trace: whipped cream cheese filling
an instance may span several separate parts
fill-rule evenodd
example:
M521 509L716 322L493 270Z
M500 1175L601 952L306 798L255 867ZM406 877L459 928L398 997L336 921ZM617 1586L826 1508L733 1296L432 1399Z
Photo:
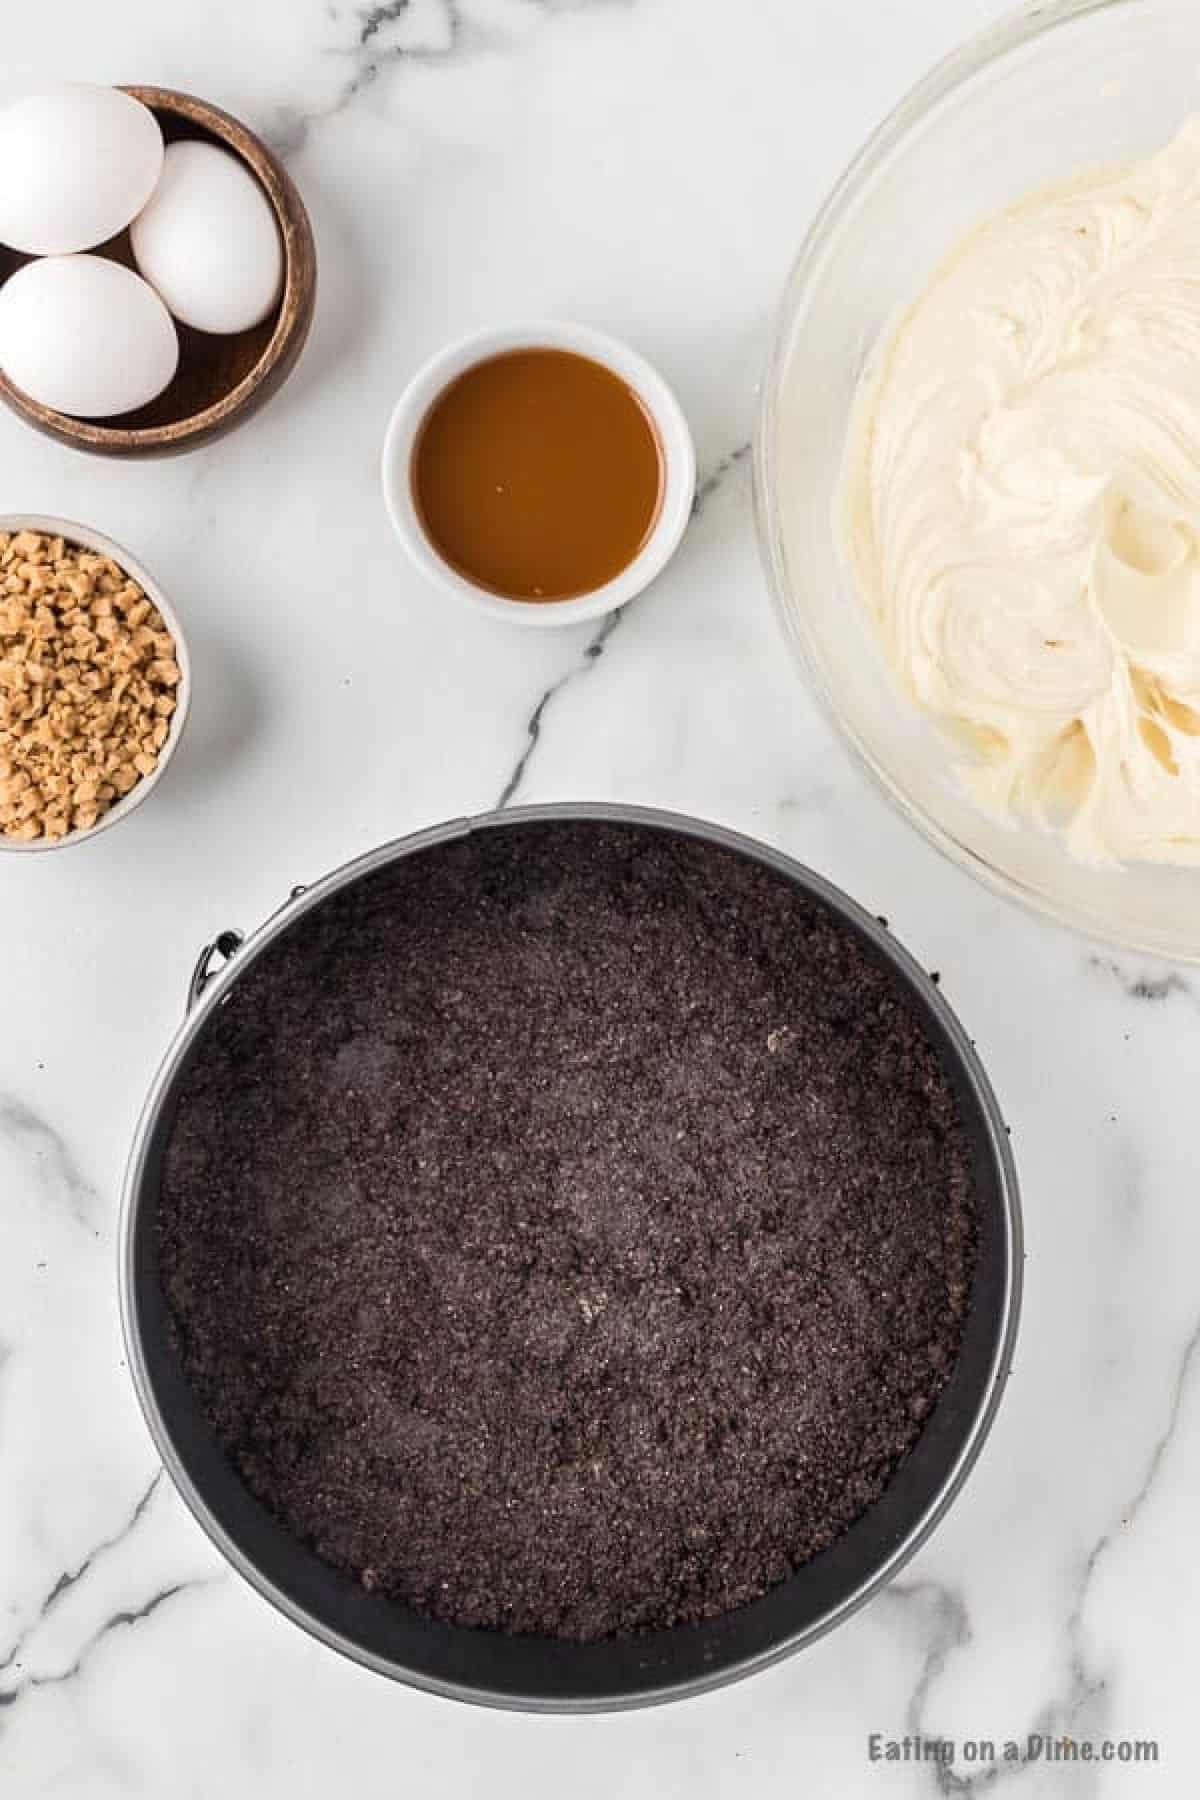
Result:
M949 256L883 348L854 406L839 503L841 533L852 572L905 694L951 729L967 786L988 810L1064 831L1072 853L1091 863L1141 859L1200 864L1200 116L1159 153L1138 164L1089 173L1036 193L972 231Z

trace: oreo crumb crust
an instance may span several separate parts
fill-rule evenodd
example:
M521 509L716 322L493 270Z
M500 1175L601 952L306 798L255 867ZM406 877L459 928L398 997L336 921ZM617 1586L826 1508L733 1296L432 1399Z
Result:
M647 827L561 822L488 830L403 860L331 897L262 953L207 1021L173 1121L158 1206L160 1278L184 1372L225 1452L251 1492L323 1559L400 1601L455 1624L586 1640L709 1619L759 1596L837 1538L881 1493L945 1387L959 1351L975 1258L976 1218L969 1150L952 1091L913 1006L886 965L840 919L774 872L721 848Z

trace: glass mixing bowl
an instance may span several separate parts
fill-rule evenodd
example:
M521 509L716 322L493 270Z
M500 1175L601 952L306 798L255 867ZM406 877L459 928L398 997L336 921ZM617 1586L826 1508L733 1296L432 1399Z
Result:
M884 791L938 849L989 885L1089 935L1174 958L1200 961L1200 871L1136 863L1121 869L1083 867L1054 836L993 820L977 809L955 776L953 753L941 731L895 691L869 619L840 563L832 519L849 413L860 375L878 339L966 228L1032 189L1082 168L1140 157L1163 145L1188 114L1200 109L1200 3L1188 0L1038 0L979 36L933 70L882 125L844 174L809 231L786 287L767 373L755 452L755 490L761 549L784 631L831 717Z

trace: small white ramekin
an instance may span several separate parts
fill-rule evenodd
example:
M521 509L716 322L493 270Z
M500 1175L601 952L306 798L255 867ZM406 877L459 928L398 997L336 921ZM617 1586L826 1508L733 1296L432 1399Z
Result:
M173 639L181 678L175 690L176 705L167 737L159 753L156 768L106 811L92 827L72 830L57 839L16 840L0 835L0 852L41 852L68 848L99 835L134 811L157 785L182 736L191 700L191 675L188 648L176 613L155 579L132 555L106 536L78 523L53 516L15 514L0 516L0 531L14 533L25 530L64 540L112 560L138 584L160 614Z
M660 573L677 547L690 517L695 491L696 467L694 446L684 414L672 390L652 366L625 344L588 327L549 319L488 329L451 343L424 365L408 385L394 409L383 444L382 471L384 498L393 527L415 565L439 590L477 611L521 625L553 627L595 619L627 603ZM478 362L509 351L537 348L571 351L601 363L629 385L645 407L657 431L664 463L663 493L656 522L638 555L609 583L573 598L555 601L529 601L496 594L463 577L441 557L424 530L413 496L411 465L416 438L432 404L449 383Z

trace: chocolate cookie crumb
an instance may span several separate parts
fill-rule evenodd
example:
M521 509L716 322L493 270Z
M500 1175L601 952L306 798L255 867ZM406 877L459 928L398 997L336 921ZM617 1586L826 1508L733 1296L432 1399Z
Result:
M581 1640L710 1618L757 1597L835 1539L875 1500L923 1427L957 1360L975 1259L976 1218L968 1147L952 1091L913 1006L884 962L832 913L753 860L644 827L562 823L487 831L399 862L327 900L261 954L210 1017L179 1099L159 1201L160 1276L185 1374L227 1455L253 1493L320 1556L372 1587L448 1622Z

